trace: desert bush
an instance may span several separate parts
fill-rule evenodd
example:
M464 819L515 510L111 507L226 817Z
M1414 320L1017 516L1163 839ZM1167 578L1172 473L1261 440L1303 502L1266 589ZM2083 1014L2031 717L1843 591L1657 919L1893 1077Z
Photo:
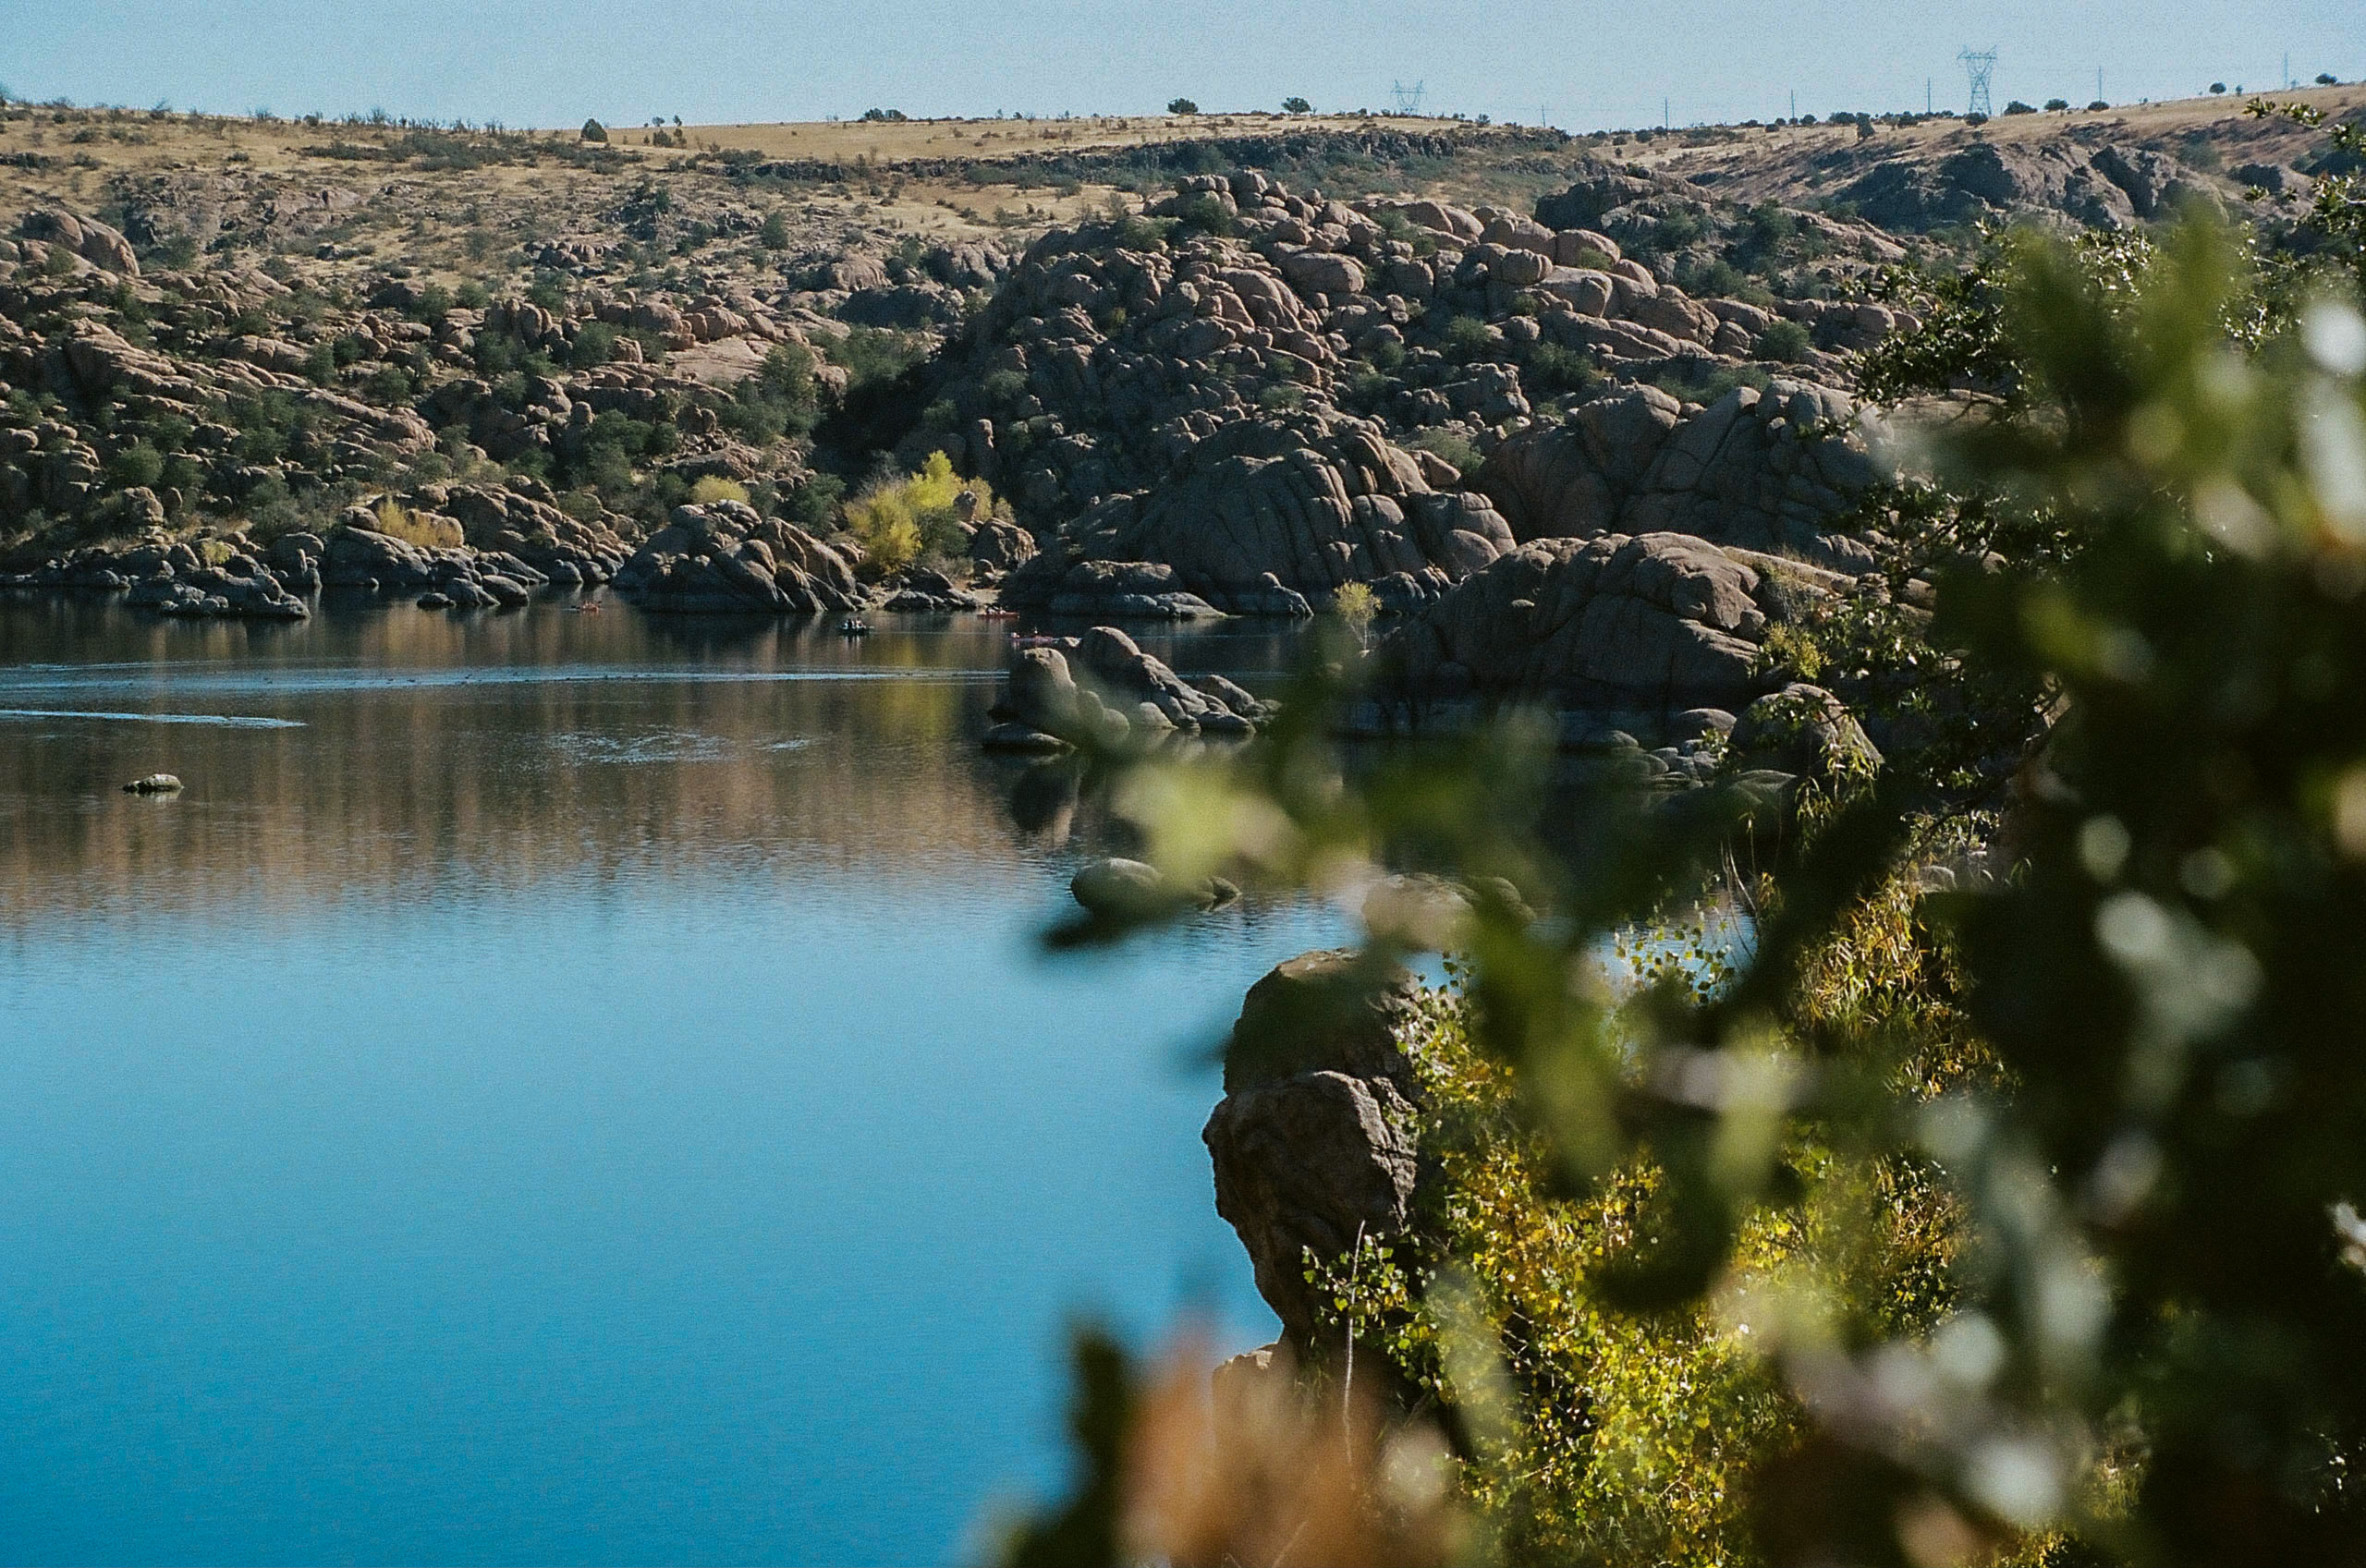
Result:
M457 548L467 542L458 523L451 519L404 508L394 496L384 496L373 510L375 530L421 548Z
M1477 316L1457 314L1446 322L1440 334L1442 346L1449 356L1462 359L1472 359L1487 355L1498 339L1484 319Z
M1755 359L1790 363L1803 362L1811 357L1813 346L1810 333L1802 322L1782 318L1771 323L1752 345L1751 353Z
M704 504L726 501L747 504L750 498L748 488L738 481L718 476L708 476L698 479L691 486L689 497L692 504Z
M995 500L985 480L961 479L945 453L932 453L919 474L875 481L845 504L845 524L865 552L865 571L880 577L902 570L925 553L947 557L959 555L966 538L962 530L964 496L968 496L969 520L982 520L994 515Z
M1456 468L1461 474L1466 487L1474 485L1484 464L1484 458L1468 438L1455 430L1445 427L1432 427L1417 432L1406 442L1407 445L1427 451Z
M580 141L604 143L610 140L606 128L597 118L588 118L582 125L579 134Z
M167 463L164 454L143 440L122 448L108 460L106 472L110 484L124 489L138 487L154 488L163 477Z

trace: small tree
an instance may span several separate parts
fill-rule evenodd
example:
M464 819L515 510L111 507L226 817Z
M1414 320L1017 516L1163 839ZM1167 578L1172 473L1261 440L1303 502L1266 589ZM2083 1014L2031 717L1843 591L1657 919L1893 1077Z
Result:
M1303 115L1311 113L1313 107L1306 98L1299 96L1293 96L1284 99L1282 105L1283 112L1291 115Z
M2064 112L2068 110L2070 106L2067 99L2057 97L2047 100L2043 107L2050 112Z
M1378 613L1378 602L1372 589L1365 582L1352 581L1336 588L1332 598L1332 610L1355 636L1360 646L1363 643Z
M2107 101L2100 98L2092 101L2086 106L2090 112L2098 112L2109 110L2110 106Z
M1193 115L1199 114L1199 108L1195 102L1188 98L1179 97L1171 101L1167 106L1167 112L1172 115Z
M759 235L760 243L767 249L779 250L787 249L791 239L788 225L784 214L777 211L773 211L766 215L760 228Z
M580 139L587 142L607 142L609 139L606 128L596 118L587 118L581 128Z
M2210 93L2214 95L2222 95L2227 91L2226 84L2222 81L2214 81L2209 87Z
M2317 84L2324 86L2336 85L2338 79L2333 73L2319 73L2314 79Z
M2008 115L2031 114L2036 112L2035 107L2023 101L2016 99L2009 102L2003 112Z

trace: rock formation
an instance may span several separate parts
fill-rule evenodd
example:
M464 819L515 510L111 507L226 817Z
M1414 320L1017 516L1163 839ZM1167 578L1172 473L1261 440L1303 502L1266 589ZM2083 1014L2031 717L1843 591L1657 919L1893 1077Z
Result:
M762 517L742 503L726 501L674 508L668 526L652 536L617 572L615 587L643 610L675 614L814 614L850 610L867 602L848 563L834 549L791 523Z
M1883 473L1867 450L1853 401L1834 390L1776 378L1764 392L1743 385L1688 417L1677 399L1653 386L1633 387L1581 405L1559 426L1533 428L1503 441L1489 459L1483 482L1518 540L1592 537L1602 533L1678 533L1761 552L1787 551L1826 567L1853 572L1872 566L1871 547L1833 524Z
M988 749L1037 752L1067 745L1108 750L1140 747L1177 734L1245 737L1269 712L1268 707L1220 675L1187 683L1118 628L1098 626L1081 636L1014 650L1004 692L992 711L999 723L983 739Z
M1235 1229L1252 1261L1256 1283L1303 1365L1327 1361L1335 1337L1304 1276L1309 1255L1324 1263L1345 1257L1360 1243L1401 1247L1416 1227L1415 1191L1419 1173L1418 1083L1401 1039L1415 1009L1416 983L1401 970L1374 975L1356 953L1331 951L1304 954L1279 966L1250 990L1226 1051L1224 1097L1201 1134L1213 1163L1217 1210Z

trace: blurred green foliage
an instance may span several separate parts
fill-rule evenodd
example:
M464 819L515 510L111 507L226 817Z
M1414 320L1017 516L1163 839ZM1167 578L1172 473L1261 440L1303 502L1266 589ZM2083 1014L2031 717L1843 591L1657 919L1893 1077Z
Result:
M1456 974L1414 1041L1436 1203L1418 1245L1308 1263L1358 1337L1378 1345L1454 1431L1473 1550L1512 1561L2289 1564L2366 1562L2366 1513L2349 1468L2366 1451L2366 334L2346 254L2262 265L2238 233L2196 221L2147 239L1995 238L1972 275L1925 290L1925 331L1872 368L1885 395L1975 388L1931 440L1927 478L1882 492L1891 604L1798 628L1860 700L1923 705L1930 724L1880 772L1776 801L1736 786L1652 802L1610 787L1576 801L1557 784L1550 728L1517 716L1470 740L1351 755L1335 738L1343 683L1312 675L1259 746L1234 759L1134 766L1116 797L1173 885L1210 876L1337 892L1390 870L1433 873L1468 893L1449 923L1371 929L1374 957L1448 951Z

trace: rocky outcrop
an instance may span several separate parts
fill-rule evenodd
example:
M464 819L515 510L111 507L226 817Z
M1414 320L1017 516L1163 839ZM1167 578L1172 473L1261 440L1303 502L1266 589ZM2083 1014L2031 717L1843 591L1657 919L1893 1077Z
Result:
M1063 530L1053 547L1013 576L1003 595L1011 604L1059 613L1092 613L1085 595L1187 593L1231 614L1299 614L1348 581L1372 583L1385 603L1402 607L1427 601L1502 553L1512 542L1511 532L1482 496L1433 491L1418 461L1366 422L1325 412L1274 422L1236 420L1192 447L1167 483L1153 491L1109 497ZM1089 568L1127 564L1126 577L1107 577L1105 589Z
M1658 534L1539 540L1514 551L1395 630L1373 654L1386 688L1417 700L1471 698L1539 703L1569 710L1673 713L1694 708L1729 709L1747 703L1764 688L1758 653L1769 623L1765 572L1781 569L1770 561L1762 568L1694 536Z
M416 506L454 518L470 547L513 557L530 564L550 582L561 587L589 587L614 578L628 558L627 546L608 523L584 520L560 509L540 481L520 480L505 488L481 485L424 486L410 494Z
M1887 228L1911 232L2043 213L2093 228L2124 229L2164 215L2183 202L2216 203L2210 183L2160 151L2111 143L2095 148L2064 138L2037 142L1977 140L1933 156L1907 156L1885 160L1838 189L1837 199L1854 203L1866 218Z
M1213 1160L1217 1211L1232 1224L1251 1259L1258 1290L1282 1322L1285 1337L1305 1363L1328 1359L1335 1337L1314 1289L1303 1279L1309 1257L1324 1263L1344 1258L1360 1242L1401 1250L1415 1230L1415 1193L1419 1172L1418 1084L1402 1039L1415 1014L1417 987L1403 970L1374 972L1353 952L1311 952L1280 965L1250 990L1225 1053L1225 1095L1201 1134Z
M848 562L835 551L791 523L762 517L744 504L727 501L674 508L668 526L651 537L626 563L614 580L618 591L646 611L675 614L819 614L851 610L867 602Z
M1215 675L1188 683L1116 626L1097 626L1081 635L1014 650L1004 692L991 711L999 723L983 740L989 749L1025 751L1046 749L1052 742L1102 749L1121 749L1147 745L1175 735L1244 736L1269 713L1268 708L1232 683Z
M1873 561L1870 545L1834 525L1883 474L1868 449L1854 401L1834 390L1777 378L1765 392L1743 385L1688 418L1677 400L1654 387L1634 387L1585 403L1558 426L1528 430L1503 442L1489 459L1482 481L1518 539L1588 538L1605 533L1680 533L1756 551L1787 551L1838 571L1867 570Z
M97 220L58 209L36 209L24 214L20 229L26 238L61 249L98 269L128 277L139 277L140 269L134 250L123 233Z
M1064 596L1076 614L1174 614L1181 592L1231 614L1293 613L1291 595L1313 607L1346 581L1371 583L1389 612L1421 603L1497 555L1510 540L1490 497L1468 489L1454 465L1409 448L1414 432L1445 425L1484 452L1505 427L1555 416L1577 384L1683 367L1689 378L1749 360L1777 315L1739 300L1694 298L1596 227L1556 226L1491 206L1468 211L1438 201L1337 202L1248 171L1186 177L1140 222L1056 232L1030 249L967 335L930 378L934 419L905 444L910 462L957 431L963 462L1010 496L1045 550L1006 590L1010 602L1044 611ZM1113 589L1074 570L1084 563L1122 566L1134 579ZM1871 230L1832 224L1860 252L1879 239ZM1174 584L1146 587L1136 568L1172 567ZM1810 349L1813 373L1843 374L1838 359Z

